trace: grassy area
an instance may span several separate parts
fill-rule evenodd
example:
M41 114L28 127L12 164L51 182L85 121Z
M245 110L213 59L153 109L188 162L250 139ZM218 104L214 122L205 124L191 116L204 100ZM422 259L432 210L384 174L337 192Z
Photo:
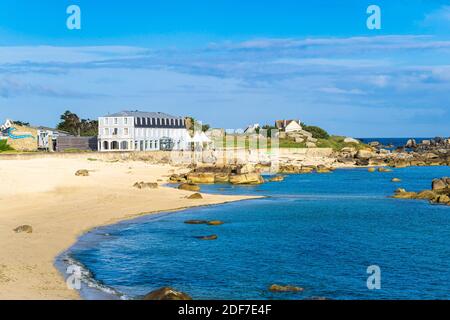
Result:
M10 146L7 144L7 140L0 140L0 152L10 152L15 150Z

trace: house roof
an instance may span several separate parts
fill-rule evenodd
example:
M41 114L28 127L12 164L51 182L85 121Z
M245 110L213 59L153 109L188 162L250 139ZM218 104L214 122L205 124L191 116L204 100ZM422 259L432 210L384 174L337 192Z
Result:
M146 112L135 110L137 111L123 111L116 113L106 115L103 117L132 117L153 118L159 118L178 119L183 119L183 117L175 116L171 115L161 112Z
M296 120L276 120L275 124L278 129L282 129L286 127L291 123L294 122L298 124L300 124L300 121Z

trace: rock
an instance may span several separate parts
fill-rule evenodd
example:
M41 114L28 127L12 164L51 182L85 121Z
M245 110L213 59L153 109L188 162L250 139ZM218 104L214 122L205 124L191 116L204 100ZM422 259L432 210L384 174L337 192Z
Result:
M361 143L357 140L353 138L349 137L348 137L344 139L344 143L351 143L358 144Z
M200 236L194 237L200 240L204 240L208 241L213 240L217 240L218 238L218 236L216 235L211 235L207 236Z
M144 297L143 300L193 300L190 296L185 293L177 291L169 287L165 287L161 288L151 292Z
M407 191L403 192L397 193L393 196L393 198L402 199L416 199L417 195L417 193L415 192L406 192Z
M208 223L207 224L211 226L216 226L223 225L224 223L223 221L215 220L211 220L213 221L208 221Z
M225 173L219 173L214 176L214 182L217 183L229 183L229 174Z
M197 184L213 184L215 181L215 174L213 173L190 173L187 175L187 179L190 183Z
M434 201L435 203L442 204L450 204L450 197L447 195L439 195Z
M237 169L237 173L238 175L249 174L255 173L256 171L255 165L248 163L242 166Z
M89 176L89 171L85 169L81 169L81 170L76 171L75 176Z
M187 199L203 199L203 196L199 193L195 193L187 197Z
M188 220L183 223L187 224L191 224L195 225L200 224L206 224L209 222L205 220Z
M137 182L132 186L138 189L143 189L147 188L150 189L154 189L158 188L158 184L157 183L153 183L147 182L149 183L141 182Z
M269 291L274 292L300 292L304 290L303 288L289 285L285 286L274 284L269 287Z
M372 141L374 142L369 142L368 145L372 147L377 147L381 146L381 143L377 141Z
M391 171L393 170L389 169L383 167L379 167L381 168L378 168L378 172L393 172Z
M373 153L371 150L369 150L362 149L358 151L355 156L357 159L364 160L368 160L375 155Z
M269 182L280 182L284 181L284 176L280 175L273 177L269 179Z
M296 174L311 173L315 170L314 169L313 167L307 167L297 166L290 164L286 164L288 165L280 165L279 169L279 173L290 174Z
M431 201L437 197L437 194L434 192L430 190L425 190L423 191L418 193L416 196L417 199L426 199Z
M317 146L315 143L311 142L306 142L306 147L309 148L316 148Z
M445 178L438 179L434 179L432 182L432 190L436 191L443 190L449 188L450 188L450 178L444 177Z
M195 192L200 191L200 187L198 185L191 183L183 183L178 186L178 189L182 190L191 191Z
M182 175L174 174L170 176L169 181L173 183L186 183L187 181L186 175Z
M401 182L401 179L397 178L394 178L390 181L393 182L398 183L396 182Z
M13 231L17 233L32 233L33 231L33 230L32 226L28 225L24 225L20 226L14 229Z
M403 193L408 192L406 190L402 188L398 188L395 192L396 194L399 193Z
M316 172L317 173L331 173L332 171L333 170L324 166L319 165L318 167L317 165Z
M231 175L230 178L230 183L233 184L238 185L247 184L252 185L261 184L265 181L259 173L252 173L250 174L243 174Z
M369 169L368 167L368 172L372 172L372 173L376 171L376 168L372 167L370 167Z
M409 139L406 144L405 147L408 148L415 148L417 147L417 143L416 143L415 139Z

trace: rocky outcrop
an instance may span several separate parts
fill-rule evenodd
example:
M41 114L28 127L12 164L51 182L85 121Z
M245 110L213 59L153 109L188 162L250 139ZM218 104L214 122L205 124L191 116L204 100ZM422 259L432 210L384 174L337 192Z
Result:
M89 176L89 171L85 169L80 169L82 170L79 170L75 172L75 176Z
M195 193L191 195L186 198L191 200L195 199L203 199L203 196L199 193Z
M215 174L210 172L206 173L200 173L195 172L187 174L187 178L186 178L188 182L196 184L214 184L215 182Z
M200 240L204 240L206 241L217 240L218 238L218 236L216 235L210 235L206 236L200 236L194 237Z
M349 143L360 144L360 141L356 139L349 137L348 137L344 139L344 143Z
M435 191L441 191L450 188L450 178L446 177L443 177L445 178L435 179L432 182L432 190Z
M303 288L295 286L287 285L280 285L274 284L269 287L269 291L274 292L300 292L304 290Z
M197 185L192 183L183 183L178 186L178 189L183 190L196 192L200 191L200 186Z
M276 175L278 176L275 176L269 179L268 181L271 182L280 182L284 181L284 176L280 175Z
M144 296L143 300L192 300L192 299L188 294L174 290L173 288L168 287L165 287L161 288L151 292L145 296Z
M411 199L428 200L432 203L436 204L449 205L450 207L450 189L448 183L449 178L445 178L437 179L433 180L432 186L432 190L426 190L419 192L408 192L404 189L397 189L393 197L399 199Z
M260 174L256 173L251 173L247 174L240 174L232 175L228 178L231 184L240 185L244 185L242 184L249 185L255 185L264 183L264 180Z
M158 188L158 184L157 183L149 182L137 182L132 186L138 189L154 189Z
M280 165L278 172L284 174L304 174L311 173L314 171L314 167L304 166L298 166L290 164L286 164L284 165Z
M188 220L183 223L187 224L191 224L193 225L202 224L206 224L209 222L206 220Z
M32 233L33 231L33 230L32 226L28 225L22 225L20 226L16 227L18 228L13 229L14 232L19 233Z
M216 226L223 225L224 223L223 221L217 220L211 220L213 221L208 221L207 224L211 226Z

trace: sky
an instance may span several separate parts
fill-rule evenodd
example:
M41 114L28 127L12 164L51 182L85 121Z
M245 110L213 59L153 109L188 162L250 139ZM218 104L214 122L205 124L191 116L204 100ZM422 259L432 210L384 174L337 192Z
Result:
M0 5L0 123L7 118L30 122L36 125L55 126L64 110L70 110L82 117L94 119L100 116L123 110L160 111L182 116L192 116L214 127L243 128L252 123L271 124L278 119L299 119L307 124L320 126L335 134L359 137L419 137L450 136L450 2L438 0L319 0L311 1L269 0L263 1L211 0L185 1L101 0L1 0ZM368 6L374 4L381 8L381 30L368 30L366 23ZM81 30L69 30L65 22L69 16L65 11L72 4L81 8Z

